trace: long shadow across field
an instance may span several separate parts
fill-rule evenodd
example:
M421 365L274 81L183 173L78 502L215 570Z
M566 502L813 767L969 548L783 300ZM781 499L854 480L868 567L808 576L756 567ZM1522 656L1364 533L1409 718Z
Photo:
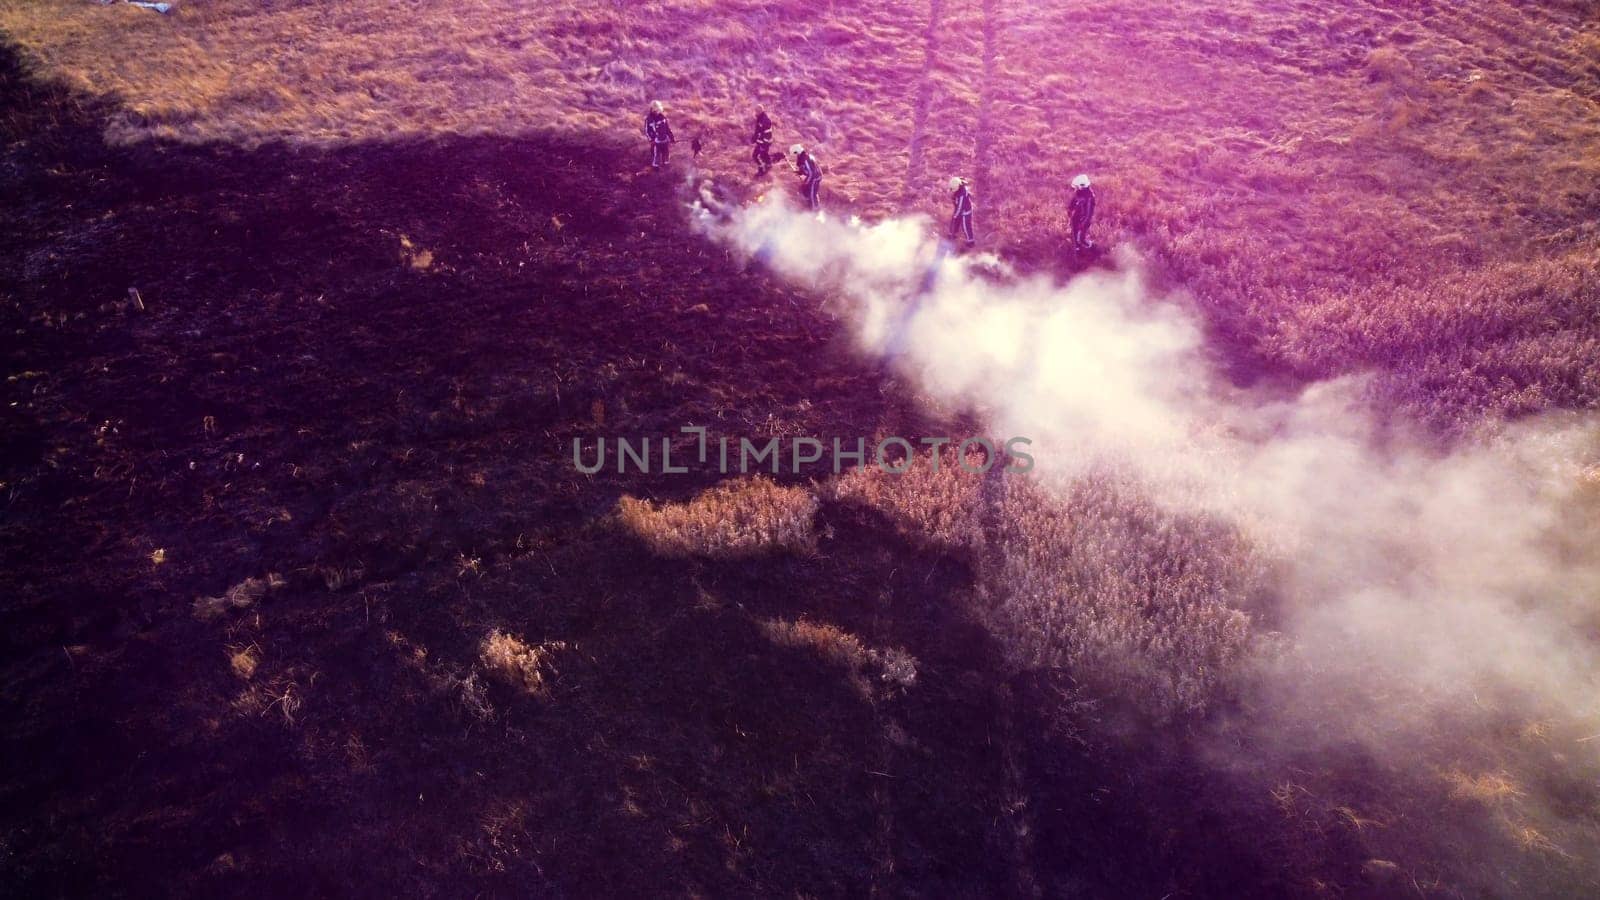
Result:
M1159 892L1261 880L1266 863L1214 833L1173 841L1168 831L1205 820L1180 802L1164 820L1118 802L1133 764L1048 738L1036 684L1011 684L972 612L966 562L904 540L868 512L826 505L818 554L715 563L662 560L602 520L622 493L682 500L716 476L580 475L568 461L573 436L666 434L693 423L727 434L933 434L884 373L854 358L814 300L737 262L689 233L674 180L637 173L637 150L545 136L415 139L340 148L104 147L95 106L27 79L9 55L1 58L0 283L7 369L0 588L3 870L19 894L302 895L596 895L668 890L716 894ZM849 654L774 642L773 622L832 622L870 647L903 647L921 662L916 685L892 690L849 670ZM497 628L550 651L550 684L528 693L485 681L476 664L482 638ZM230 591L241 604L199 618L194 601Z

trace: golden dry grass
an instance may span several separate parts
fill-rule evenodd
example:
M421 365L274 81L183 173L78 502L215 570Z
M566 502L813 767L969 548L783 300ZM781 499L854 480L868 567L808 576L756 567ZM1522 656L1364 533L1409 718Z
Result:
M252 644L242 647L236 646L228 648L229 663L231 671L239 678L247 681L252 678L260 664L261 658L259 649L256 645Z
M1077 479L1062 493L1035 479L961 472L948 451L937 473L926 455L900 477L870 468L839 477L822 492L832 500L868 506L882 513L902 535L940 549L960 551L971 560L989 626L1013 664L1023 669L1064 668L1155 717L1202 712L1228 690L1251 649L1252 627L1246 611L1267 582L1269 557L1233 524L1204 516L1174 512L1127 479L1108 472L1093 472Z
M1505 772L1488 772L1477 775L1458 770L1453 770L1443 774L1443 778L1450 787L1453 797L1485 804L1493 804L1502 800L1518 798L1524 794Z
M776 550L807 553L815 547L813 520L819 501L804 487L783 487L761 476L727 481L707 490L686 503L656 506L646 501L624 496L619 502L616 513L619 523L660 555L672 557L738 558Z
M546 681L555 674L553 657L567 646L562 642L548 642L536 645L530 645L516 636L497 629L490 632L479 645L479 661L489 675L512 688L533 695L540 695L547 691Z
M874 465L852 470L828 482L822 492L829 499L876 509L886 515L902 535L916 542L947 550L981 551L985 544L982 516L984 474L964 471L958 467L955 451L946 449L937 462L930 456L923 456L903 474L891 474ZM982 463L981 453L974 453L969 464L975 468Z
M1148 497L1135 485L1101 473L1077 480L1064 500L1031 480L1008 480L999 503L997 553L984 569L981 586L992 602L991 625L1017 663L1030 667L1067 667L1156 716L1204 711L1229 689L1251 650L1252 627L1245 610L1264 583L1267 563L1262 553L1232 525L1198 515L1177 513Z
M0 28L49 74L122 103L109 129L113 139L327 144L446 132L516 134L533 129L634 142L648 100L668 102L680 137L705 136L704 170L744 173L744 125L757 101L774 112L780 146L799 139L818 149L826 167L829 202L870 216L912 210L943 214L942 179L955 172L974 175L984 240L1020 251L1060 239L1064 182L1079 170L1095 172L1102 189L1101 237L1137 241L1257 353L1318 375L1375 367L1392 371L1396 399L1446 423L1485 411L1518 413L1541 403L1594 403L1596 321L1520 289L1523 276L1596 280L1600 186L1600 26L1593 3L1345 3L1334 9L1308 0L1246 0L1223 9L1200 0L1043 0L1016 5L983 0L851 4L741 0L525 4L504 0L397 6L372 0L332 3L189 0L169 16L72 0L3 0ZM1554 353L1495 324L1496 340L1475 342L1428 310L1436 297L1451 311L1507 309L1558 334Z
M874 684L878 691L894 692L916 686L918 668L916 659L901 648L869 648L857 637L832 624L807 621L771 620L762 623L763 632L776 645L805 650L834 665L844 668L856 689L868 698L874 696Z

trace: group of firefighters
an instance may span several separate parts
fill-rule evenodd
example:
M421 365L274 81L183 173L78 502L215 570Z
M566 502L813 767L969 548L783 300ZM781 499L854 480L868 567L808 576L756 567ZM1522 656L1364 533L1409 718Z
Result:
M1080 174L1072 182L1068 210L1074 250L1087 250L1095 246L1087 235L1096 209L1096 198L1088 174ZM972 219L975 206L970 182L966 177L954 176L948 181L953 207L948 232L949 240L963 239L968 248L975 246L976 240ZM645 120L644 132L651 145L651 168L658 171L668 163L670 147L676 140L665 113L664 104L659 100L653 102ZM803 144L797 143L789 148L788 156L794 171L800 179L802 193L809 208L819 210L822 170L815 156ZM757 176L763 176L772 169L773 122L763 107L757 111L750 140ZM697 156L701 148L697 138L694 149Z

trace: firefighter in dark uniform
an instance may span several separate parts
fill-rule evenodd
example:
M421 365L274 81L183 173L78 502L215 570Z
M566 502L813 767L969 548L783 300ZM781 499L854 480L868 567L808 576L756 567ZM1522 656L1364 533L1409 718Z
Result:
M1081 174L1072 181L1073 192L1069 205L1069 215L1072 231L1075 250L1087 250L1093 248L1095 244L1087 237L1096 207L1096 197L1087 174Z
M974 207L973 199L968 180L958 176L950 179L948 186L952 193L953 210L949 228L949 238L953 241L960 235L964 237L965 245L970 248L976 245L972 222Z
M753 147L752 158L757 167L757 176L764 175L771 169L772 163L771 150L773 142L773 123L763 107L756 114L751 142Z
M664 104L658 100L652 103L650 111L645 120L644 133L650 142L652 151L651 168L658 171L668 162L670 147L676 140L664 112Z
M802 189L809 208L813 210L819 209L820 205L819 199L822 176L820 166L813 155L801 144L797 143L790 148L790 153L794 160L795 169L802 182Z

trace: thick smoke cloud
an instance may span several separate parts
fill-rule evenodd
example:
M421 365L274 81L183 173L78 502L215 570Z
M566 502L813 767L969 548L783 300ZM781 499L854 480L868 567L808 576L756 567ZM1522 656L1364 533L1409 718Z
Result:
M1594 519L1596 432L1591 421L1546 421L1502 429L1469 446L1446 452L1378 430L1355 379L1311 385L1291 399L1258 397L1228 384L1205 360L1202 332L1180 297L1154 297L1132 253L1117 256L1118 271L1088 273L1064 283L1045 277L1019 277L994 257L948 255L923 219L894 219L872 225L800 213L774 197L748 207L725 206L704 188L692 211L706 234L838 303L864 353L889 357L938 402L977 411L995 433L1032 437L1039 477L1065 482L1097 465L1134 472L1164 504L1232 521L1283 563L1277 590L1287 653L1263 662L1262 697L1284 709L1334 711L1349 718L1334 731L1381 746L1494 698L1532 716L1555 714L1600 733L1600 656L1595 649L1600 570ZM1600 754L1597 741L1565 748L1575 756Z

